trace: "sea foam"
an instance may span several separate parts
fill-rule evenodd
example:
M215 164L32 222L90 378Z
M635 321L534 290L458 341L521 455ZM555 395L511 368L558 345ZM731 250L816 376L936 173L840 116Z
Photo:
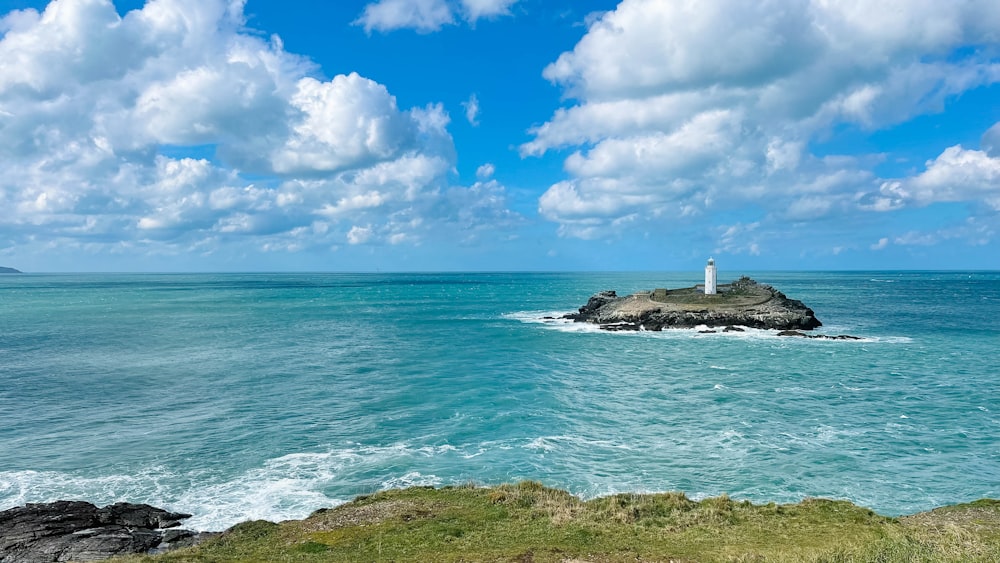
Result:
M569 333L597 333L613 335L617 337L647 337L669 339L695 339L716 338L754 340L767 340L800 341L818 343L836 343L841 344L860 343L903 344L913 342L912 338L903 336L856 336L856 339L844 340L817 338L798 338L786 336L779 336L780 330L755 328L738 326L740 330L725 332L722 327L711 327L704 325L688 328L670 328L659 331L612 331L604 330L597 324L586 322L578 322L564 318L566 311L520 311L502 314L503 318L514 320L527 324L539 325L546 329ZM834 336L850 330L845 327L825 327L818 330L811 331L806 334L821 336Z

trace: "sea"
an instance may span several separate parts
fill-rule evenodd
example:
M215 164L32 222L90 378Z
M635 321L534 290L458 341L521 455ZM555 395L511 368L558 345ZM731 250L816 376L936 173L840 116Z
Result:
M101 505L121 501L150 504L192 514L186 528L217 531L247 519L290 520L381 490L414 486L493 485L531 479L588 498L623 492L681 491L696 499L724 494L760 503L793 503L808 497L846 499L886 515L908 514L985 497L1000 498L1000 272L761 272L745 272L815 309L823 334L860 336L855 342L782 337L768 330L706 334L696 329L622 333L558 319L601 290L633 291L690 286L701 281L701 272L631 273L439 273L57 274L0 276L0 510L34 502L76 498Z

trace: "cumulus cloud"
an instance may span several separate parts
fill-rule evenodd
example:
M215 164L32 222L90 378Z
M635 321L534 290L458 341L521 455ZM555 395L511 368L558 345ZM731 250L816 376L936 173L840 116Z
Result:
M982 202L996 211L1000 211L1000 157L990 156L986 151L965 149L958 145L946 149L936 158L927 162L924 171L912 177L884 182L876 193L864 195L865 206L872 211L891 211L908 206L920 207L943 202Z
M142 245L187 252L206 252L235 240L265 251L293 251L344 244L411 243L471 220L503 220L505 193L501 185L490 190L450 185L457 155L448 128L450 119L441 104L402 109L385 86L353 72L320 81L308 59L285 52L281 40L244 30L243 0L156 0L121 16L110 0L55 0L41 13L28 9L4 15L0 26L0 208L11 211L0 216L7 245L56 243L96 251L133 251ZM470 217L453 205L456 189L471 207L484 206L495 211Z
M568 178L552 185L539 199L539 213L560 225L561 234L584 237L610 236L643 224L697 217L729 209L758 209L763 222L812 221L862 210L894 210L906 205L945 201L996 201L997 127L983 136L983 150L948 149L919 176L907 179L879 179L872 171L878 157L814 155L809 147L840 125L870 130L890 127L922 114L941 111L946 100L970 89L1000 82L1000 63L996 62L1000 8L994 1L976 0L955 4L934 2L872 3L807 0L802 2L718 0L694 3L657 0L623 0L615 9L591 19L585 37L544 69L543 76L563 89L570 103L531 131L532 138L520 147L523 156L540 156L554 150L570 150L564 164Z
M954 146L947 149L933 161L928 162L924 172L908 181L907 185L912 189L912 195L922 204L945 201L973 201L985 198L1000 198L1000 157L991 157L984 151L964 149L960 146Z
M359 226L353 226L347 234L347 239L348 243L354 245L363 244L367 242L372 238L373 232L370 226L363 227Z
M404 28L409 28L421 33L428 33L440 30L445 25L453 24L455 20L450 6L443 0L381 0L366 5L362 14L354 23L362 26L369 34L373 31L386 32Z
M300 116L291 126L291 133L283 145L273 153L272 160L274 171L281 173L299 173L313 171L333 172L391 159L415 144L416 123L412 118L399 112L395 100L383 85L354 74L337 76L329 83L303 77L289 101L291 108Z
M470 24L475 24L479 19L496 17L510 14L510 8L518 0L417 0L379 0L366 5L361 15L354 23L363 27L368 34L374 31L385 33L400 29L412 29L419 33L429 33L441 30L445 25L454 25L459 17Z

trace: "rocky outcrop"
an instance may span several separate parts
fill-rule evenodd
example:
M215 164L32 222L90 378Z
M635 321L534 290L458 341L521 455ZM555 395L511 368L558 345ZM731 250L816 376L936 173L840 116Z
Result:
M577 314L568 315L564 318L571 318L574 320L582 321L586 320L597 312L602 307L619 299L615 291L603 291L592 295L584 306L580 307Z
M827 340L851 340L853 341L862 340L862 338L849 335L811 335L795 330L785 330L778 333L778 336L787 337L796 337L812 339Z
M602 329L615 331L630 330L644 330L659 331L665 328L726 327L740 326L763 329L788 330L811 330L822 325L812 310L799 301L787 298L784 294L768 285L760 284L749 278L744 277L731 284L720 286L718 295L705 295L696 288L642 292L619 298L614 291L606 291L593 295L579 311L564 317L575 321L598 324Z
M88 502L72 501L58 501L44 504L29 504L0 512L0 563L31 563L77 561L95 561L119 555L157 552L192 545L212 535L177 529L182 519L190 518L190 514L174 513L144 504L119 503L100 508Z

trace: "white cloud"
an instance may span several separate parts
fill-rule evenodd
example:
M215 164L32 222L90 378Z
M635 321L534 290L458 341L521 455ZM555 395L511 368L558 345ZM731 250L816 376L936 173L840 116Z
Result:
M897 245L908 246L931 246L938 243L939 239L937 235L932 233L924 233L916 231L910 231L894 239L894 243Z
M870 246L871 250L881 250L887 248L889 244L889 238L883 237L876 243Z
M363 26L369 34L374 30L385 33L400 29L412 29L419 33L429 33L441 30L444 26L455 24L456 18L460 17L470 24L475 24L479 19L496 17L510 14L510 7L519 0L420 0L379 0L366 5L361 15L353 24Z
M799 6L772 0L752 3L733 0L692 3L651 0L623 0L616 9L593 23L587 34L571 52L565 53L545 69L544 77L567 86L573 94L592 100L632 98L639 94L657 94L721 84L753 87L790 73L806 64L818 47L809 20L809 13Z
M733 225L721 227L718 231L721 231L717 239L718 246L712 251L716 254L726 253L733 254L747 254L753 256L757 256L761 254L761 249L758 231L761 226L759 222L749 223L750 224L737 223Z
M504 191L450 186L457 156L448 127L450 119L440 103L402 110L385 86L352 72L323 82L311 76L315 68L309 61L284 51L281 40L244 31L243 0L155 0L120 17L110 0L54 0L42 14L27 9L0 18L0 175L0 209L0 226L10 244L78 246L89 252L209 252L228 243L269 251L327 249L348 242L412 244L471 219L452 203L458 192L469 206L486 206L496 212L471 217L506 228ZM246 181L244 173L255 174L255 182Z
M406 28L413 29L421 33L428 33L440 30L443 26L455 23L451 7L443 0L381 0L366 5L362 14L354 23L363 26L366 32L370 33L374 30L384 33L398 29Z
M877 193L867 194L865 200L867 208L874 211L890 211L909 206L922 206L944 202L981 201L995 210L1000 210L1000 157L993 157L984 151L965 149L957 145L946 149L936 158L927 162L923 172L914 176L882 183Z
M461 10L463 16L468 22L473 23L482 18L493 18L498 16L510 14L510 8L519 0L460 0Z
M889 127L925 113L941 111L947 99L973 88L1000 82L1000 65L992 54L999 40L1000 8L994 1L972 0L958 4L929 1L876 3L822 0L745 2L737 0L710 0L698 3L657 0L623 0L615 9L590 20L587 35L543 71L543 76L563 88L572 103L529 132L534 137L520 148L525 157L571 147L564 166L569 177L552 185L539 201L541 215L560 224L561 234L589 237L615 235L622 229L672 218L701 217L713 211L754 206L765 221L812 221L861 209L893 210L917 201L995 201L994 159L998 136L992 129L983 139L984 152L941 155L919 179L880 181L871 171L876 159L812 155L809 146L843 123L864 130Z
M948 148L934 160L927 163L926 171L907 182L913 189L913 195L921 203L948 201L967 201L980 199L983 195L1000 196L1000 157L991 157L984 151L964 149L960 146L953 146Z
M291 125L291 134L283 146L272 154L273 169L280 173L299 173L309 171L322 171L331 172L354 168L393 158L415 143L416 125L412 119L398 111L395 100L382 85L353 73L335 77L332 81L324 83L311 78L304 78L299 81L297 91L290 99L291 108L298 111L302 118Z
M1000 156L1000 122L996 123L982 136L981 145L984 151L991 156L995 157Z
M626 177L638 170L645 174L663 176L677 176L692 168L700 169L727 156L739 132L740 118L727 111L720 110L696 115L693 119L668 133L659 132L625 138L611 138L603 140L585 155L579 152L573 154L566 161L566 170L576 177Z
M469 123L474 126L478 126L479 124L478 118L480 111L479 101L476 94L472 94L468 100L462 104L465 109L466 118Z
M893 244L901 246L934 246L944 242L958 240L972 246L981 246L989 244L997 238L996 221L984 221L980 218L970 217L960 224L938 229L927 231L912 230L892 239Z
M347 234L347 240L349 244L354 245L364 244L371 240L374 232L370 226L363 227L359 226L353 226Z
M487 180L493 176L495 172L495 166L491 163L485 163L477 168L476 175L478 179L483 180Z

